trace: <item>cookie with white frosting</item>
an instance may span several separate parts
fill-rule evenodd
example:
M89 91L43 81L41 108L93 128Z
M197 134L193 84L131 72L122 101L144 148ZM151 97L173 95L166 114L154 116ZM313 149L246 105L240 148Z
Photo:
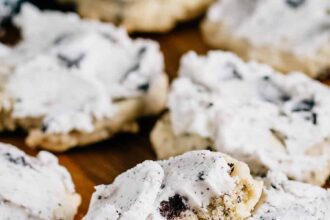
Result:
M330 16L329 12L330 6L330 2L326 0L266 0L262 1L252 0L218 0L209 10L206 18L202 26L204 37L207 43L214 47L233 51L243 58L249 60L255 60L266 63L283 72L288 72L296 70L301 71L312 77L324 78L330 76Z
M0 219L11 219L34 220L38 219L49 220L73 220L80 202L80 197L76 192L70 175L66 169L58 164L57 158L48 152L40 152L37 157L32 157L25 154L13 146L0 143Z
M245 62L232 53L213 51L206 56L199 56L192 51L183 57L179 73L179 78L174 81L169 96L169 115L158 122L151 135L151 140L158 156L162 158L181 153L190 149L199 149L214 146L214 150L226 153L249 164L251 170L254 174L265 175L269 169L283 172L291 178L321 185L324 184L330 173L330 154L329 150L330 126L330 88L298 72L294 72L288 75L281 74L268 66L254 62ZM169 143L181 145L169 147Z
M181 22L194 19L202 14L214 0L165 0L118 0L58 0L61 2L76 2L78 12L84 17L106 21L108 21L124 27L130 32L166 32L175 27L178 22Z
M118 29L109 24L104 24L94 21L82 20L76 15L50 11L41 11L28 4L24 4L20 13L15 19L15 23L22 31L22 40L16 47L8 49L0 55L0 77L2 77L0 100L0 130L12 130L18 127L28 130L27 144L32 147L40 147L55 151L63 151L76 146L80 146L96 142L107 138L120 131L136 132L138 128L136 121L137 117L158 113L164 108L168 81L164 69L163 57L156 42L141 39L131 40L123 29Z
M268 220L272 219L289 220L295 219L308 220L323 220L330 219L330 191L319 187L303 183L288 180L286 176L280 173L270 172L264 180L264 187L262 196L253 213L253 214L249 220Z
M117 177L111 185L101 185L96 187L96 192L93 194L89 210L83 220L106 219L112 220L121 219L148 219L163 220L186 219L242 219L251 216L251 212L259 200L262 189L262 182L254 180L251 176L247 165L221 153L206 151L194 151L163 161L146 161L140 164Z

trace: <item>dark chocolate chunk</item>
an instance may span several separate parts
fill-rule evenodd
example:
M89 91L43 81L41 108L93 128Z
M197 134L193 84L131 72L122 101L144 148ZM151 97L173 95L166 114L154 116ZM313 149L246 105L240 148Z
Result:
M128 73L136 71L140 68L140 62L137 62L139 63L135 63L132 67L131 65L131 68L128 69L127 72Z
M8 161L14 164L19 165L26 167L28 167L32 168L32 165L28 163L24 157L23 156L15 157L9 153L6 153L4 154Z
M230 63L228 63L228 67L231 69L232 75L229 79L235 79L242 80L243 78L242 76L237 69L235 65L236 64Z
M206 172L202 171L198 173L198 180L203 181L205 180L205 173Z
M207 104L207 108L210 108L214 106L215 105L211 102Z
M125 81L126 79L130 74L131 73L138 70L140 67L140 63L139 61L137 62L132 66L130 67L129 68L125 73L121 79L120 81L121 83Z
M230 168L230 174L229 172L230 176L233 172L235 168L234 165L234 163L228 163L228 165Z
M235 78L241 80L243 79L242 75L238 72L236 68L234 68L232 72L234 77Z
M46 132L48 128L48 126L44 123L43 123L40 129L41 129L42 132Z
M138 86L138 90L145 92L147 92L150 86L149 83L146 83Z
M283 89L277 84L273 81L271 79L269 76L266 76L262 77L260 94L263 98L265 101L273 103L279 105L291 100L291 96Z
M57 56L60 61L68 68L74 68L72 67L79 68L80 66L80 64L83 59L84 59L85 55L86 54L81 54L77 57L73 59L67 57L61 54L58 54Z
M306 0L286 0L286 2L290 7L295 9L301 6L305 3Z
M294 112L308 112L312 111L312 110L315 106L316 103L315 102L314 98L310 99L305 99L298 103L297 106L296 106L291 110Z
M283 94L280 98L280 99L282 102L286 102L291 100L291 97L288 95L287 94Z
M138 56L140 57L144 55L147 49L146 47L141 47L138 51Z
M181 213L182 213L188 209L188 207L186 204L187 198L181 196L177 194L176 194L172 197L170 197L168 201L163 201L160 203L160 207L159 209L161 216L162 216L168 220L173 220L179 217L180 217Z
M309 113L311 114L307 114L309 115L304 118L309 121L310 121L315 125L317 125L318 121L318 115L314 112Z
M314 125L317 125L318 121L317 118L317 114L313 112L312 115L312 121Z
M61 43L67 38L68 38L69 34L63 34L59 36L54 40L53 44L56 45L60 44Z
M123 76L120 81L122 84L125 81L129 74L133 72L138 70L140 67L141 58L144 54L146 51L146 47L142 47L138 50L137 55L137 61L129 68L128 69Z
M268 76L264 76L262 79L266 81L270 80L270 77Z
M279 189L273 184L271 184L271 187L275 189Z
M113 43L116 43L117 41L118 40L111 35L107 33L102 33L102 36L106 39Z
M210 146L206 146L206 148L205 149L210 151L214 151L212 147Z

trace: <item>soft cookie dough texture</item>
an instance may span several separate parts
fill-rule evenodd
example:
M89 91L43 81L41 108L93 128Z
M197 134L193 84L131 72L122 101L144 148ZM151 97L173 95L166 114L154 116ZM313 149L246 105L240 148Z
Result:
M77 10L82 16L94 19L98 19L104 21L109 21L125 27L130 32L138 31L139 32L166 32L174 28L177 23L193 19L202 14L214 0L58 0L64 2L75 2L77 6Z
M96 192L93 194L89 210L84 220L101 220L134 219L145 220L149 219L158 220L184 220L237 219L237 220L244 219L251 216L251 212L259 200L262 190L262 182L254 180L251 176L247 165L223 154L207 151L195 151L178 156L165 161L146 161L118 176L111 185L101 185L96 187Z
M326 0L218 0L208 11L207 16L202 26L204 37L207 43L214 47L233 51L246 60L256 60L262 62L267 63L282 72L289 72L295 70L301 71L312 77L319 78L329 77L330 73L330 16L329 12L330 8L330 1Z
M28 130L27 144L32 147L41 147L45 149L56 151L63 151L73 147L90 144L110 137L119 131L135 132L139 129L135 119L141 116L159 113L164 107L166 98L168 81L166 75L163 71L163 57L159 49L159 45L153 41L139 39L131 40L123 29L118 29L109 24L103 24L95 21L81 20L77 15L48 11L41 11L26 3L22 8L21 12L15 19L15 24L22 30L22 41L13 48L1 47L0 54L0 130L13 130L19 127Z
M192 51L182 58L179 73L179 78L173 82L168 100L169 113L159 120L151 134L151 140L159 158L164 158L194 149L203 149L211 147L217 151L226 153L248 164L253 174L260 175L265 175L268 170L276 170L284 173L293 179L316 184L323 185L329 176L330 170L330 88L298 72L293 72L287 75L277 72L268 66L254 62L245 62L232 53L217 51L213 51L204 56L199 56Z
M41 152L35 157L28 156L13 146L0 143L0 219L5 220L73 220L80 202L80 197L76 192L70 175L66 169L58 164L56 157L47 152Z
M119 219L160 220L269 220L277 219L286 220L300 219L313 220L319 219L324 220L330 218L330 192L318 186L289 180L284 174L276 172L269 172L266 177L258 180L253 179L247 165L221 153L206 151L193 151L164 161L146 161L118 176L111 185L101 185L96 187L96 192L93 194L88 213L83 220L115 220Z

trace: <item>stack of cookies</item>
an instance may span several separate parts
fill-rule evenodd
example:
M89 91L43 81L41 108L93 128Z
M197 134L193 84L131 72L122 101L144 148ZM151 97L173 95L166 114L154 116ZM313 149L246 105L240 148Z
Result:
M18 147L0 142L0 220L70 220L75 219L96 220L330 220L330 191L325 188L330 175L330 88L320 81L330 76L330 1L326 0L132 0L59 0L59 4L75 4L78 13L43 10L30 3L4 0L0 5L0 23L6 23L20 31L19 42L13 46L0 43L0 132L15 132L20 130L27 134L23 146ZM139 118L147 116L158 117L150 134L150 142L157 158L140 162L116 177L111 184L97 186L90 202L82 200L74 183L69 171L59 163L57 157L48 151L70 155L67 151L73 148L86 147L110 138L119 133L133 133L135 137L141 136ZM170 83L163 53L158 42L127 33L157 33L166 36L175 26L189 20L201 21L200 30L206 43L215 49L201 56L192 50L182 56L176 78ZM77 212L81 202L89 205L88 210Z

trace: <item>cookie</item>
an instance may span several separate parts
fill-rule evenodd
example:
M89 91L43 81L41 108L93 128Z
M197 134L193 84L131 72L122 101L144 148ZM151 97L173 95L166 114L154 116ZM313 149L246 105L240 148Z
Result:
M195 150L212 149L214 142L209 138L204 138L196 134L190 133L186 133L181 135L177 135L173 132L172 128L172 124L168 113L167 113L158 120L150 135L150 140L157 156L157 158L162 159L168 158L175 155L179 155L188 151Z
M266 63L272 66L282 72L301 71L312 77L321 79L329 77L330 71L330 43L329 39L330 35L330 28L328 24L330 17L329 13L330 5L328 1L320 0L268 0L264 1L234 0L219 0L208 10L207 17L203 23L202 28L204 38L209 45L221 49L229 50L236 53L245 60L255 60Z
M280 74L268 66L254 62L245 62L232 53L217 51L211 51L205 56L199 56L192 51L182 58L178 79L173 82L169 96L169 115L158 122L152 133L151 138L157 155L161 157L173 155L194 148L200 149L212 146L214 150L226 153L247 163L254 175L265 175L270 170L281 171L293 179L320 185L324 184L330 173L329 131L330 119L330 88L298 72L293 72L287 75ZM169 148L167 143L178 143L182 144L175 147Z
M21 12L15 19L15 24L22 29L23 40L15 47L0 55L0 76L3 76L0 99L0 130L13 130L19 127L28 131L27 144L31 147L39 147L54 151L64 151L76 146L81 146L100 141L108 138L119 132L137 132L138 128L136 121L138 117L159 113L165 106L168 80L164 70L163 56L156 42L141 39L131 40L123 29L118 29L109 24L103 24L95 21L81 20L76 14L66 14L59 12L46 11L42 12L28 4L24 4Z
M194 151L163 161L146 161L118 176L111 185L101 185L96 187L96 192L93 194L89 210L83 220L104 219L174 219L244 219L250 216L253 209L259 200L262 189L262 182L254 180L251 176L247 165L223 154L207 151Z
M260 200L253 213L252 217L247 220L282 219L283 220L302 219L330 219L330 191L320 187L298 182L288 180L286 176L280 173L270 172L264 180L264 186L263 193Z
M13 146L0 143L0 219L25 219L30 220L34 219L55 220L63 219L64 220L73 220L80 202L80 197L76 192L70 175L66 169L58 164L57 158L53 155L47 152L41 152L35 157L28 156Z
M193 19L204 13L207 8L214 0L197 0L193 1L187 0L129 0L131 1L123 0L73 0L76 2L78 11L82 16L94 19L98 19L104 21L108 21L124 27L130 32L165 32L169 31L176 26L177 23ZM63 2L68 2L68 0L59 0Z

